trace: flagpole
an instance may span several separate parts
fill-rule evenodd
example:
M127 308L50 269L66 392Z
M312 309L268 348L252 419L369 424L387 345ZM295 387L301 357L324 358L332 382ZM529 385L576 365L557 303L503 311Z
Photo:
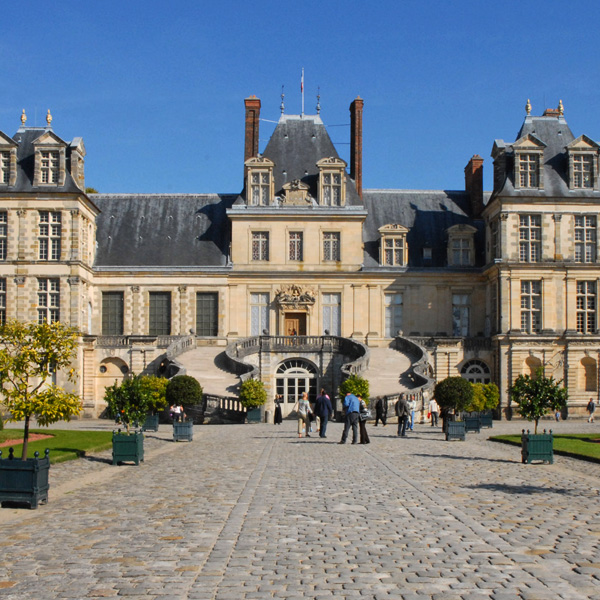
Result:
M302 116L304 116L304 68L302 68L301 87L302 107Z

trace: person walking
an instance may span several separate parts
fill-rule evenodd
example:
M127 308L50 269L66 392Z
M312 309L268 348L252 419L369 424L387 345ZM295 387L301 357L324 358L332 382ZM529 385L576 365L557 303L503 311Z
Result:
M281 406L282 400L282 396L280 395L276 395L275 400L274 425L278 425L282 423L282 410Z
M379 421L381 421L384 428L386 426L387 418L387 412L388 408L387 405L387 399L383 397L378 397L375 405L376 417L375 422L375 426L377 426Z
M413 431L414 429L415 411L417 406L417 402L415 396L411 394L411 398L409 403L410 411L410 426L409 424L410 431Z
M593 398L590 398L586 409L589 414L588 423L593 423L594 421L595 403Z
M357 395L359 402L359 422L360 444L370 444L370 439L366 427L366 422L368 413L368 409L366 403L360 394Z
M407 422L409 417L410 411L410 406L403 393L396 404L395 410L398 418L398 436L405 437L406 435Z
M358 423L360 407L359 399L352 393L348 392L343 401L343 405L345 412L345 422L343 434L339 444L345 444L349 433L350 428L352 428L352 444L356 444L358 440Z
M439 406L435 398L431 398L433 399L429 403L429 411L431 419L431 426L437 426L438 424Z
M298 437L301 438L303 430L305 431L305 437L310 437L310 420L309 416L312 412L308 398L307 392L302 392L301 396L292 409L297 410L298 418Z
M326 393L325 389L321 389L320 394L317 398L315 404L315 409L314 411L320 422L319 433L319 437L326 438L326 433L329 415L333 413L333 409L330 398Z

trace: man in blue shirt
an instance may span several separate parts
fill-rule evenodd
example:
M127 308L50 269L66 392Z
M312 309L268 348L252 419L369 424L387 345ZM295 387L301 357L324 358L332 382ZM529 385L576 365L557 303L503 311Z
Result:
M352 444L356 444L358 439L358 425L360 405L359 399L349 391L344 399L343 404L345 411L345 424L343 433L340 444L346 443L350 427L352 427L353 436L352 439Z

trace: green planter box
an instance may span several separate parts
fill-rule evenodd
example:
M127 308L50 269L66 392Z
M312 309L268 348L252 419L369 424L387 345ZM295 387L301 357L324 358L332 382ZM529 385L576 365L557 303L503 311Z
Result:
M147 415L143 426L142 427L142 431L147 431L158 432L159 422L159 415L157 414L155 415Z
M481 420L479 416L464 416L465 432L475 432L479 433L481 429Z
M0 450L0 502L2 506L5 502L28 503L31 509L37 509L39 502L48 502L49 478L49 471L50 465L48 448L43 458L39 458L39 453L35 452L35 457L24 461L14 458L13 449L9 448L9 458L2 459L2 454Z
M545 429L543 434L532 434L528 431L522 430L522 435L521 439L522 445L522 463L530 464L532 461L537 460L553 464L553 435L551 429L547 434Z
M465 421L447 421L446 426L446 441L450 441L455 440L465 441L466 432L465 425Z
M259 406L258 408L248 409L247 412L247 422L250 423L260 423L262 419L261 416L261 409Z
M489 428L493 428L493 415L491 411L487 412L484 412L480 413L479 418L480 416L481 427Z
M135 462L136 465L144 461L144 447L143 443L144 437L142 432L134 432L128 433L119 431L113 433L113 459L112 464L117 465L124 462Z
M180 441L193 441L193 420L188 421L180 422L173 423L173 439L175 442Z

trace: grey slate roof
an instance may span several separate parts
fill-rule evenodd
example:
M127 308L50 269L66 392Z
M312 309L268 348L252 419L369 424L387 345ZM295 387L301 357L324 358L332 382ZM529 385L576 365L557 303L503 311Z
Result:
M138 267L142 268L157 267L163 268L192 267L227 267L231 233L226 211L234 202L236 195L203 194L199 195L187 194L181 195L91 194L90 198L102 210L97 219L97 238L98 248L94 268Z

